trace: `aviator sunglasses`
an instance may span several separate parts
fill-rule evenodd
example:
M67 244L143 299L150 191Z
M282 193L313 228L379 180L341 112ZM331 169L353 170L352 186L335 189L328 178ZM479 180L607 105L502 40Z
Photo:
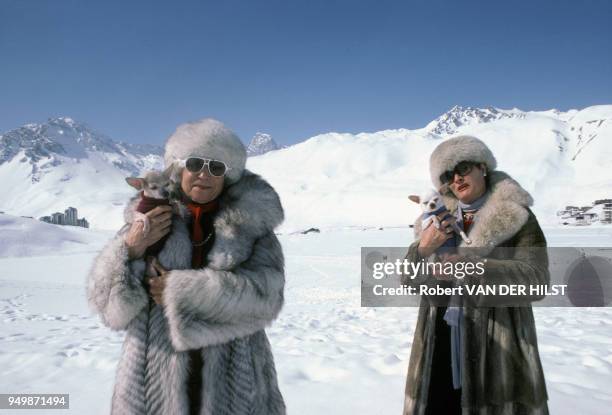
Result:
M187 170L192 173L200 173L204 168L206 166L210 175L216 177L220 177L225 175L230 168L223 162L218 160L200 158L198 157L191 157L181 161Z
M472 162L468 161L463 161L458 163L452 171L446 171L439 176L440 182L443 184L448 184L452 183L456 174L462 177L470 174L473 169L477 163Z

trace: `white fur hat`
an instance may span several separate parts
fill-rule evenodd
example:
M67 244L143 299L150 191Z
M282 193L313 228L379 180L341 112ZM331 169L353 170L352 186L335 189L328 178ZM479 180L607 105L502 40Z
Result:
M459 162L464 161L470 161L478 163L484 163L490 172L496 169L497 163L495 158L491 151L486 144L476 137L464 135L451 138L444 141L435 148L430 157L430 173L433 185L439 189L442 185L440 179L440 175L446 171L452 171Z
M229 169L225 176L225 184L228 185L237 182L242 176L247 158L245 147L239 138L221 122L211 118L205 118L200 120L180 125L172 135L166 140L164 158L167 167L174 162L192 157L198 157L218 160L226 163Z

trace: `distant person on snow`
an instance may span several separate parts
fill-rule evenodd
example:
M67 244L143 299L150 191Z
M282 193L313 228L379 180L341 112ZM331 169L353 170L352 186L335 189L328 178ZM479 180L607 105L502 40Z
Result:
M246 151L238 137L217 120L206 119L180 126L165 145L165 164L172 169L171 178L179 191L184 208L173 215L171 206L158 206L148 212L148 232L143 232L143 220L127 223L105 247L94 262L88 278L87 291L89 303L106 325L115 330L127 330L121 358L118 365L112 403L112 414L283 415L286 407L279 389L271 348L264 330L277 316L283 304L284 280L284 259L280 244L272 230L283 221L283 211L278 195L266 181L245 169ZM168 235L167 240L149 267L143 257L147 248ZM136 209L136 203L126 209Z

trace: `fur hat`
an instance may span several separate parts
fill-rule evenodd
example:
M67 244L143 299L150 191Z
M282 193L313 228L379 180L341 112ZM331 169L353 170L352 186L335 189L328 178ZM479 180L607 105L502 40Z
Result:
M178 160L182 160L192 157L198 157L223 161L230 168L225 176L225 185L235 183L242 177L247 157L245 147L239 138L220 121L210 118L205 118L198 121L182 124L176 130L166 141L164 158L167 167Z
M444 141L435 148L430 157L430 174L433 183L438 190L442 185L440 179L440 175L446 171L452 171L459 162L464 161L470 161L478 163L484 163L489 171L495 170L497 163L495 157L485 143L476 137L464 135L451 138Z

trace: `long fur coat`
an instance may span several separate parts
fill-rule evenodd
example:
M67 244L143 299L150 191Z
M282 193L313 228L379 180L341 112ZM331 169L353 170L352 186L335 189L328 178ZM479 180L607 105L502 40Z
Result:
M186 382L189 374L189 350L200 349L203 362L201 415L241 414L274 415L285 413L285 406L277 384L277 378L270 345L263 329L276 318L283 304L284 276L284 260L280 244L272 230L283 221L283 211L277 194L269 184L255 174L246 171L241 179L225 189L219 200L219 210L214 220L215 242L208 256L208 265L201 269L191 269L191 244L186 217L174 216L171 233L158 257L161 264L170 271L163 295L164 307L151 303L143 284L145 263L142 259L129 260L123 238L127 225L103 249L94 262L88 278L87 293L89 304L107 326L115 330L127 330L121 358L118 365L112 403L112 414L189 414L189 406Z
M517 307L466 307L464 311L461 402L463 415L548 415L546 386L538 351L535 324L531 305ZM548 284L550 279L545 252L546 241L535 217L528 207L533 203L531 196L515 181L503 172L495 171L490 174L489 197L477 214L477 218L468 235L481 256L488 258L484 278L516 284ZM404 415L423 415L427 413L428 395L437 391L429 389L438 308L422 300L412 347L406 385ZM410 247L406 258L416 263L420 259L417 251L420 232L418 219L415 228L417 240ZM456 207L457 199L445 198L446 205L452 212ZM511 247L524 249L505 249L501 255L493 249L498 247ZM533 256L534 251L543 252L544 257Z

